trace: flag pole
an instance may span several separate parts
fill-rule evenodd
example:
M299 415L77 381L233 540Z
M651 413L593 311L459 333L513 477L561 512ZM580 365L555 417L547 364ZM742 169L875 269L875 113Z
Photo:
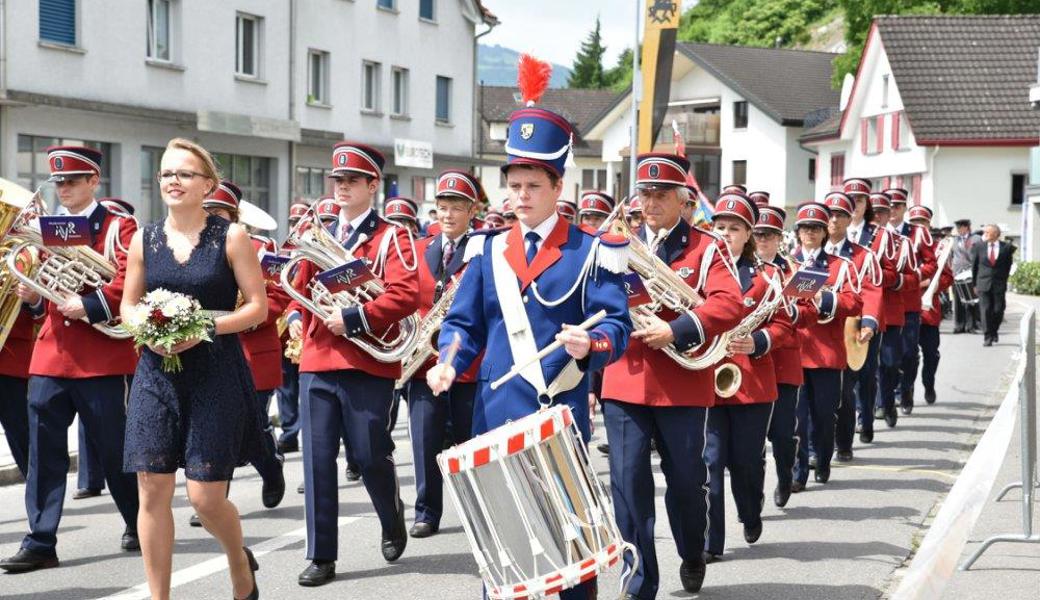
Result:
M636 178L636 158L638 151L638 115L640 75L639 62L640 55L639 46L640 22L644 0L635 0L636 12L634 22L634 38L632 52L633 63L632 74L631 109L630 134L629 188L626 193L626 197L634 191L634 185Z

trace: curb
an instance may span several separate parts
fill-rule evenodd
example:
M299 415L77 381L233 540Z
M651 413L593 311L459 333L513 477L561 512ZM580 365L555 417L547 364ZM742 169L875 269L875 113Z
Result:
M8 465L0 466L0 486L6 486L19 484L25 481L16 463ZM73 473L78 472L78 453L69 453L70 464L69 473Z

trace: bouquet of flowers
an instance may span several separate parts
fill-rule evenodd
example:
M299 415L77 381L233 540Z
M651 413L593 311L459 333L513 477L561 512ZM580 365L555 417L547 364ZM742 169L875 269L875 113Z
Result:
M212 319L204 313L198 300L190 296L160 288L147 293L140 301L124 326L132 335L137 348L148 345L160 347L168 352L179 343L196 338L206 341L211 341L208 331ZM183 369L180 357L176 354L163 357L162 366L164 372L179 372Z

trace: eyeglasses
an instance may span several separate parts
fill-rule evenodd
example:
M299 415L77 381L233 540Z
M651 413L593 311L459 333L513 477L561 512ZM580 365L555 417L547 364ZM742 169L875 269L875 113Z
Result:
M179 183L191 182L195 177L207 177L205 174L188 170L183 170L171 171L162 171L157 174L157 179L160 183L176 178Z

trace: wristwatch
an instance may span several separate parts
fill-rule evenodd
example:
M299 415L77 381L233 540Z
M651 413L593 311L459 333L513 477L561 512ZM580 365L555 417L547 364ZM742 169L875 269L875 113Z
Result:
M211 318L208 322L206 328L206 332L211 342L216 340L217 335L215 319Z

